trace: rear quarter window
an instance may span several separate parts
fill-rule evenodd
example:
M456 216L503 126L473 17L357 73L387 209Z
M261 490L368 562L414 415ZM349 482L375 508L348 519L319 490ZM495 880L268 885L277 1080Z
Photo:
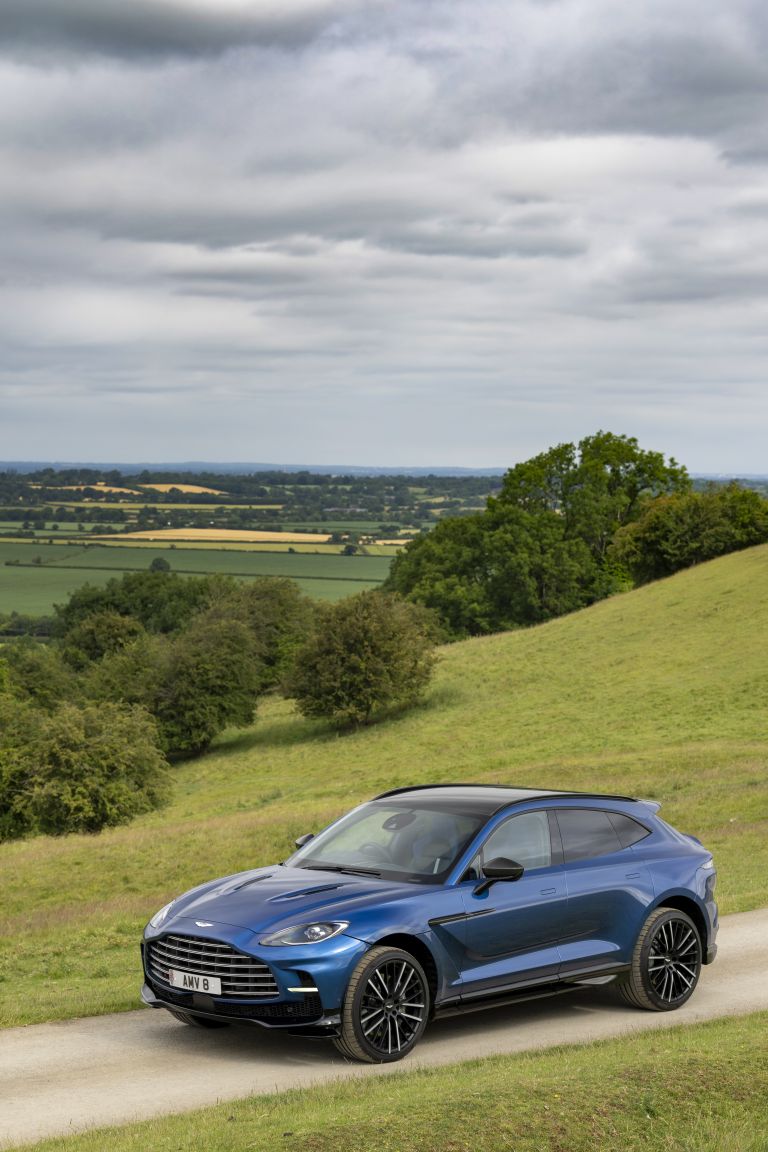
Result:
M565 863L602 856L620 851L623 846L607 812L603 810L589 809L565 809L557 811L557 819L562 841L564 859Z
M644 839L650 834L650 830L632 818L622 813L609 812L609 818L619 838L622 848L630 847Z

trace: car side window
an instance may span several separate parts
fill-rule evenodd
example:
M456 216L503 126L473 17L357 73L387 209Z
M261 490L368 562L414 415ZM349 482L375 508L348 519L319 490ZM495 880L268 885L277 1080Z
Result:
M557 811L557 820L561 835L565 863L601 856L620 851L623 846L607 812L603 810L587 809L566 809Z
M481 854L484 863L500 857L512 860L522 865L525 870L547 867L551 864L551 849L548 817L546 811L524 812L507 820L493 831L483 846Z

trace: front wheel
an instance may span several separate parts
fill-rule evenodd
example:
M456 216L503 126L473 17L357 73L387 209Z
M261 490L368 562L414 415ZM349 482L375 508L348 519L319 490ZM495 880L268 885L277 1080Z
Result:
M334 1043L343 1055L356 1060L371 1063L391 1062L401 1059L413 1049L425 1029L429 1012L429 986L423 969L414 956L400 949L388 947L374 947L360 959L349 981L341 1016L341 1033Z
M633 1006L656 1011L669 1011L681 1007L691 996L698 982L702 961L702 945L698 931L692 919L682 911L661 907L652 912L641 929L635 947L630 971L626 979L617 989L624 1000Z

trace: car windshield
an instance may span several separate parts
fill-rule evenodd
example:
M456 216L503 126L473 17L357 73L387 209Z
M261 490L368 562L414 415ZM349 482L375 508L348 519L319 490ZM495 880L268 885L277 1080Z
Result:
M404 802L374 801L351 812L309 842L285 863L294 867L337 870L429 883L439 882L450 869L487 818L481 815Z

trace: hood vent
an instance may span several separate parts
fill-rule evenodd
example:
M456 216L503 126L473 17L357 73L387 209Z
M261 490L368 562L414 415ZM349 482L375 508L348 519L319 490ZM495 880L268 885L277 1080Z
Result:
M341 884L335 883L305 888L290 892L279 894L270 898L269 903L281 902L285 902L327 891L333 891L344 886Z

